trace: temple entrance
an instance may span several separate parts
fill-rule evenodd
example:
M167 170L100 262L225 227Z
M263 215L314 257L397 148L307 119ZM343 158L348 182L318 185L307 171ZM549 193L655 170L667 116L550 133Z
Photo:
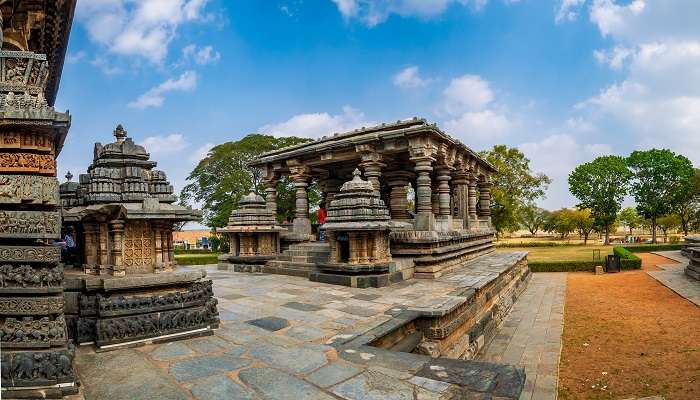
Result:
M350 251L349 242L349 235L345 232L341 232L337 234L338 252L338 262L345 263L349 262Z

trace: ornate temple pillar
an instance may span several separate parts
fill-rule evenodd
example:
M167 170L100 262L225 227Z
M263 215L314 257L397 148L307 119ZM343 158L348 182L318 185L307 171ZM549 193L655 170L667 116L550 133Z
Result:
M84 223L83 227L85 234L85 245L84 252L85 260L84 271L88 274L98 274L99 252L100 247L99 242L99 225L95 223Z
M488 177L483 175L478 184L479 188L479 218L483 225L487 225L484 227L491 227L491 213L490 209L491 199L490 191L492 185Z
M108 267L111 263L111 259L109 251L109 243L110 239L109 228L107 223L99 223L99 232L98 236L99 244L99 263L97 269L97 273L102 274L109 273L109 267Z
M308 167L302 166L294 166L290 168L291 176L296 190L295 195L296 199L295 204L295 217L293 223L293 231L298 234L305 235L311 235L311 223L309 217L309 209L307 189L309 185L310 175L310 171Z
M164 266L163 264L162 227L160 223L154 220L151 224L153 234L154 252L154 272L159 273L163 271ZM167 245L166 250L167 252Z
M173 241L173 224L169 222L166 230L167 240L167 251L168 265L167 269L171 272L174 268L175 264L174 252Z
M440 208L439 199L439 185L436 178L431 183L431 198L432 212L436 217L439 213Z
M240 253L239 240L240 233L232 233L230 234L229 235L230 245L229 254L236 256Z
M390 202L389 200L390 214L392 219L402 219L400 220L411 219L408 210L407 187L414 174L406 171L397 171L387 175L387 183L390 188Z
M265 190L266 196L265 194L266 207L271 210L276 220L277 216L277 187L278 179L269 179L265 181Z
M126 276L125 267L123 261L123 247L124 225L124 220L113 220L109 222L109 226L111 242L111 268L113 276Z
M476 177L471 173L468 178L468 214L471 228L478 228L477 211L477 181Z
M359 263L360 249L360 241L358 232L349 232L348 235L349 246L349 250L348 263L355 264Z
M381 185L379 179L381 175L381 170L387 165L382 162L382 158L381 154L372 151L364 153L361 157L362 160L359 166L363 169L365 178L372 183L374 189L378 194L381 190Z
M456 208L456 213L454 214L457 218L462 220L462 227L466 229L470 227L469 221L468 204L468 176L466 171L462 170L458 170L454 175L452 182L453 184L453 207Z
M415 164L415 170L417 174L416 186L416 199L415 201L416 207L415 230L434 230L434 218L431 199L431 181L430 174L433 168L432 166L433 158L426 156L411 157L411 159Z

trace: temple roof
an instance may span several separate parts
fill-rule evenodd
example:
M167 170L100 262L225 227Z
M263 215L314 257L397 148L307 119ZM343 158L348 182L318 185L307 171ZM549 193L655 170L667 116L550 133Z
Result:
M267 208L265 200L259 195L251 191L249 194L242 197L239 202L239 208L232 211L227 226L223 228L218 228L216 232L268 232L283 231L287 229L277 225L276 218L271 209Z

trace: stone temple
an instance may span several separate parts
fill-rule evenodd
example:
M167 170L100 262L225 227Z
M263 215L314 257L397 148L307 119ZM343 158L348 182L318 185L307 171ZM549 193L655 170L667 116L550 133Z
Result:
M30 398L57 397L78 392L73 366L74 348L70 343L66 323L63 289L63 269L60 263L60 248L49 246L49 240L59 239L61 222L58 206L58 187L55 158L59 155L72 120L68 113L56 111L53 106L57 93L75 5L75 1L36 1L0 2L0 23L2 27L0 61L0 314L2 385L1 398Z
M78 343L94 342L101 349L117 348L124 343L132 344L152 340L165 336L170 338L208 333L219 324L215 300L212 296L211 280L205 279L205 271L175 271L172 231L175 223L198 220L202 212L174 204L176 198L164 172L156 169L156 164L144 147L134 143L122 126L118 125L114 132L115 142L106 144L96 143L94 147L94 159L86 174L80 174L79 183L69 181L60 185L64 226L77 232L81 270L66 270L66 312L69 330Z

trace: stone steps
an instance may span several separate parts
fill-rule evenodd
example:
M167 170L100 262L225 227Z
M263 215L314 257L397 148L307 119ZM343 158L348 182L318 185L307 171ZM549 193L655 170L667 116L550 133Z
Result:
M330 244L321 242L307 242L290 245L288 249L284 250L275 260L270 261L263 267L262 272L266 273L299 276L308 278L312 272L318 272L316 265L319 263L324 263L328 261L330 253Z

